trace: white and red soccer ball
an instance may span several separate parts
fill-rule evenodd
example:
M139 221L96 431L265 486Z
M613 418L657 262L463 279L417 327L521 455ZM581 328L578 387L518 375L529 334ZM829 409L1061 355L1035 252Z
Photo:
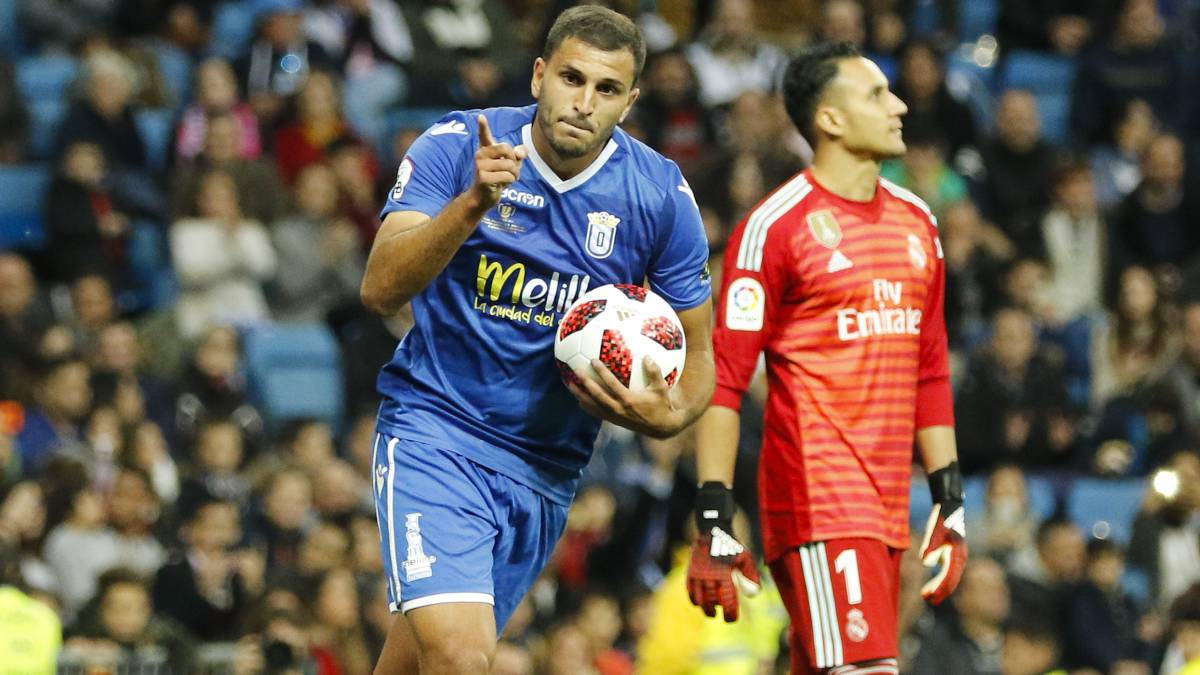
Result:
M677 315L667 302L645 287L628 284L609 285L593 289L582 296L569 308L558 326L554 348L558 368L565 382L576 382L575 371L581 369L595 379L599 379L591 365L592 359L599 359L626 386L635 391L648 388L643 362L647 355L658 365L668 386L673 388L682 373L686 351L684 331Z

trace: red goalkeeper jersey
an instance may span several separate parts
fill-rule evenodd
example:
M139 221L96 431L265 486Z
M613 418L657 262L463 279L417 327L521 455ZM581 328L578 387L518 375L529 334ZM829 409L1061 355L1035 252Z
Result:
M807 542L849 537L872 537L900 550L908 546L908 501L915 431L928 426L953 424L943 306L944 282L943 257L934 219L925 203L911 193L881 178L871 202L851 202L823 189L807 170L782 185L756 207L733 233L726 253L714 344L717 367L717 388L713 404L738 410L761 354L765 354L769 389L758 479L767 560Z

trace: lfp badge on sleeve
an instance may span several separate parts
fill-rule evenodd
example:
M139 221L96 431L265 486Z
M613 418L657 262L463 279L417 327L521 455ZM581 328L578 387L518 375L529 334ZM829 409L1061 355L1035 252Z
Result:
M607 212L589 212L588 217L588 226L586 246L587 251L593 258L602 259L606 258L612 253L615 240L616 227L621 222L619 218Z

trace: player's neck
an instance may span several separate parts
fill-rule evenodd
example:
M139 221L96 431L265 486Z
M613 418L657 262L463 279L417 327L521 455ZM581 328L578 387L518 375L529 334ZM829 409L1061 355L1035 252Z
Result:
M581 157L564 157L557 153L536 122L531 128L534 148L541 159L555 174L560 180L569 180L582 172L596 160L607 144L607 142L598 145L596 149Z
M865 159L847 152L842 147L824 142L815 152L811 168L812 174L821 187L834 194L847 200L859 202L870 202L874 197L881 164L875 160Z

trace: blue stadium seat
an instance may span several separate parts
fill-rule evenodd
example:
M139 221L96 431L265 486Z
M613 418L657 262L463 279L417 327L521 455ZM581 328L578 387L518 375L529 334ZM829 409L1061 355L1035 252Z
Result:
M58 139L59 128L69 109L69 105L65 100L57 99L47 99L38 101L33 101L28 104L30 116L30 134L28 151L31 158L38 160L50 159Z
M1070 119L1071 97L1068 88L1065 92L1041 93L1036 95L1039 114L1041 120L1043 136L1052 143L1062 144L1067 141L1070 134Z
M152 49L159 69L165 81L172 91L172 102L174 107L179 108L186 104L190 99L192 79L192 60L185 51L165 43L156 43Z
M302 417L314 417L327 421L336 429L340 428L344 395L339 347L330 331L321 324L266 326L250 330L246 335L245 354L251 389L269 427L276 429L285 421Z
M213 19L210 46L210 51L212 55L231 60L238 58L252 39L256 24L255 13L253 3L236 0L228 0L217 7Z
M1028 89L1037 94L1070 94L1077 67L1076 61L1072 58L1031 51L1017 50L1004 57L1002 83L1004 88L1015 88Z
M37 249L45 244L45 234L42 217L43 201L51 175L48 167L40 165L25 165L16 167L0 167L0 249Z
M1052 515L1056 509L1057 501L1053 484L1049 479L1035 476L1027 476L1027 490L1030 511L1033 517L1038 521L1044 520Z
M22 59L17 63L16 74L18 87L27 103L48 100L63 101L67 99L68 89L79 74L79 67L75 59L67 56L36 56Z
M1069 497L1068 516L1084 530L1085 535L1111 539L1121 545L1128 544L1133 522L1143 499L1144 482L1140 479L1110 480L1090 478L1081 478L1074 481Z
M145 148L149 165L153 170L161 170L166 167L169 155L174 121L174 111L166 108L140 110L135 115L135 123Z
M970 42L977 40L981 35L995 35L999 9L999 0L961 0L959 4L959 37L961 41Z
M14 60L26 54L27 46L17 16L17 8L18 0L0 0L0 53Z

